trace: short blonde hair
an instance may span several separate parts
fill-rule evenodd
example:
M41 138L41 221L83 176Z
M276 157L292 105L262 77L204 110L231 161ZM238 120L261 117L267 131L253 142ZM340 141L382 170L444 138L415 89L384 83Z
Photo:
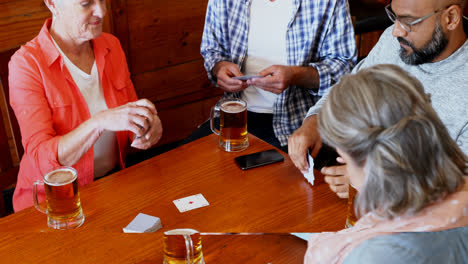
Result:
M318 115L318 127L324 142L345 151L358 166L364 166L365 179L357 198L357 208L360 215L372 211L386 218L390 218L407 213L414 214L430 203L458 190L464 182L463 176L468 173L468 159L453 140L431 105L429 96L425 94L422 84L396 65L378 65L360 71L356 74L344 76L332 89L327 101Z

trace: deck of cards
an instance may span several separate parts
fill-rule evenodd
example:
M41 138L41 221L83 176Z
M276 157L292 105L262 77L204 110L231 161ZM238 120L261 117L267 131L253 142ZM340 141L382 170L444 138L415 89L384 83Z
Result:
M265 76L257 75L243 75L245 76L241 76L233 77L233 79L235 79L245 81L256 78L262 78Z
M314 178L315 180L314 171L314 163L313 159L310 154L306 155L308 156L309 169L308 170L306 173L303 173L304 176L308 181L311 185L314 185Z
M154 232L162 228L162 224L161 223L160 218L141 213L139 213L123 230L124 233L149 233Z
M173 202L181 213L195 209L202 207L208 206L209 204L202 194L197 194L195 195L194 195L179 199L173 201Z

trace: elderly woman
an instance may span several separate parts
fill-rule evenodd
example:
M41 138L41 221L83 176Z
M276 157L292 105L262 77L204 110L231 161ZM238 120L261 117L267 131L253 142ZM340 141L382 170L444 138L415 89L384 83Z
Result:
M329 99L318 116L318 127L324 142L334 147L348 165L347 170L351 183L359 190L355 206L361 217L353 227L336 233L323 233L311 238L305 257L305 263L342 263L351 251L364 241L383 235L404 232L421 231L426 232L448 230L468 226L468 159L453 140L430 104L430 99L425 93L421 83L396 66L386 65L378 65L345 77L332 89ZM390 263L382 258L379 263Z
M52 13L53 18L46 21L38 36L23 46L13 56L9 64L10 101L20 126L25 153L22 159L13 201L15 212L32 205L32 186L34 181L41 179L45 173L59 166L72 166L78 171L79 185L84 185L116 169L124 167L125 154L130 141L133 148L146 149L158 142L162 134L162 126L154 105L146 99L138 100L129 73L124 53L118 40L111 35L102 32L102 22L107 8L104 0L44 0L45 3ZM39 192L39 199L45 200L44 189Z

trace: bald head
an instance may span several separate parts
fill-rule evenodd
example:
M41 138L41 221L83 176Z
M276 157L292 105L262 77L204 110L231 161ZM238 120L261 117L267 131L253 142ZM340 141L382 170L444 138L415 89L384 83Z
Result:
M466 0L432 0L433 4L437 9L442 8L449 7L447 6L454 5L460 5L463 11L466 5Z

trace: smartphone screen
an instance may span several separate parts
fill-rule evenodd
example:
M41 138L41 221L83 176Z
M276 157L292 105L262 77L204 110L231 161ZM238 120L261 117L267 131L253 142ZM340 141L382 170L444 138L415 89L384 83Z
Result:
M276 150L275 149L271 149L271 150L264 151L250 154L241 156L235 158L235 161L239 166L242 170L244 170L261 166L277 162L283 161L284 159L282 155Z

